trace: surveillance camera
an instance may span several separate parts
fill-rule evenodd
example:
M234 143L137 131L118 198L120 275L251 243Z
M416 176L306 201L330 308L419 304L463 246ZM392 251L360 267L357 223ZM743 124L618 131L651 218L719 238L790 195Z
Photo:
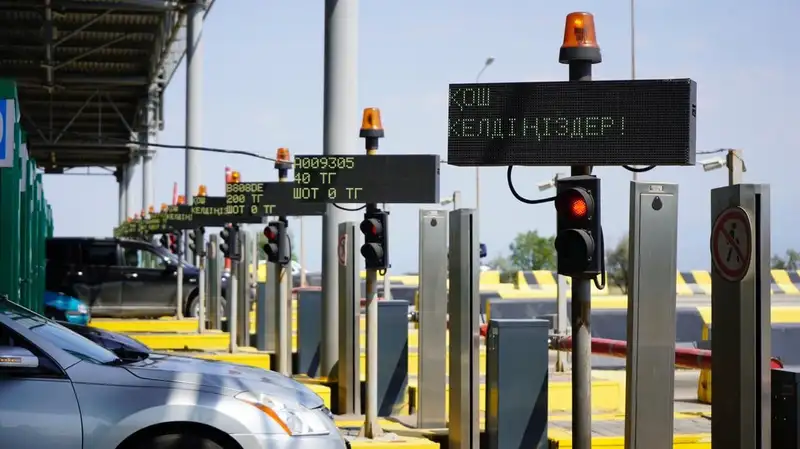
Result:
M725 161L721 159L714 159L710 160L701 161L700 163L706 172L722 168L726 165Z

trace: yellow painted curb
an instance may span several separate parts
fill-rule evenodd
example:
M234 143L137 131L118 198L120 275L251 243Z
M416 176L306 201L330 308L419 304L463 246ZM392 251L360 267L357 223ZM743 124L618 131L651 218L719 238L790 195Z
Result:
M218 351L229 349L229 334L215 331L202 334L190 333L130 333L126 335L133 338L154 350L195 350Z
M186 319L182 320L170 319L144 320L123 319L92 319L88 325L111 332L127 333L166 332L196 332L198 329L198 321L194 319Z

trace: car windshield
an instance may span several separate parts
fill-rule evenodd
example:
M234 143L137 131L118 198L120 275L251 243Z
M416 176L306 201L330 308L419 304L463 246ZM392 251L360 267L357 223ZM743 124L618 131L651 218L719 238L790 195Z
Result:
M0 300L0 313L13 320L57 347L80 359L99 364L109 364L116 363L120 360L116 355L82 336L54 322L6 300Z

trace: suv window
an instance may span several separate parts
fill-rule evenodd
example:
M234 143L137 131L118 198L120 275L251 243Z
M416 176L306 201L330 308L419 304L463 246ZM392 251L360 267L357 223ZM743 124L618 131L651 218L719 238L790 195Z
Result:
M121 243L123 251L123 265L127 267L141 268L162 269L166 267L167 263L162 256L155 251L145 246L138 245L131 243Z
M79 263L79 251L76 249L79 248L79 243L75 241L61 240L53 240L51 239L46 241L46 259L57 264L66 265Z
M83 245L83 263L87 265L96 266L113 266L118 265L117 254L117 245L114 243L93 241L95 242L85 242Z

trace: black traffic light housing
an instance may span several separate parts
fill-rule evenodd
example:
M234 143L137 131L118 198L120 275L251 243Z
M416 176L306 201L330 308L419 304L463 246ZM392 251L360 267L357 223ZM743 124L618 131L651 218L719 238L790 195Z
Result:
M169 248L170 244L170 237L166 234L162 234L159 241L162 248Z
M181 242L182 244L181 237L182 237L181 232L173 231L169 236L169 248L172 253L178 255L182 254Z
M204 227L200 227L195 230L189 231L188 235L189 243L189 247L193 254L195 254L200 257L205 256L205 244L204 246L205 237L204 239L205 231Z
M558 179L555 203L557 214L557 232L555 242L557 254L557 270L559 274L576 278L592 279L603 272L603 246L600 207L600 179L594 176L581 175Z
M225 257L233 261L238 261L240 257L238 241L238 231L239 233L238 225L234 224L226 224L220 234L222 241L219 246L220 249Z
M388 212L375 209L377 210L365 212L364 219L360 225L360 229L364 237L364 243L361 247L360 251L365 260L365 269L385 270L390 267L388 255Z
M269 262L276 263L283 265L288 265L291 261L291 249L287 231L288 223L284 218L279 220L268 223L264 230L264 234L267 240L263 248Z

